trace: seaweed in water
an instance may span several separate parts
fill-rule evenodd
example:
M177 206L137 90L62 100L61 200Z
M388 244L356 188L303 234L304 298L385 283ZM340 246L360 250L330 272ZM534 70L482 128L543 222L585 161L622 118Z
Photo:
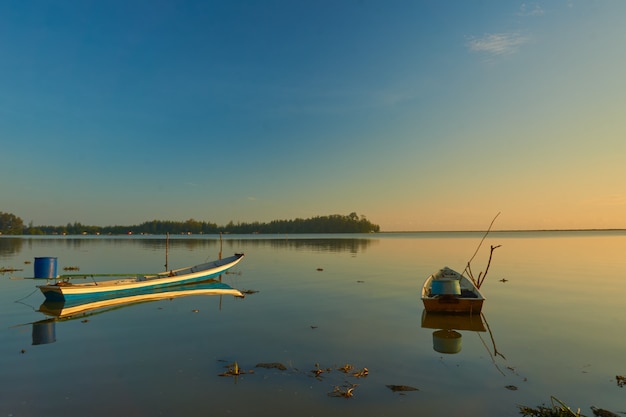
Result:
M552 403L552 407L540 406L535 408L524 406L519 406L520 414L529 417L585 417L579 409L575 412L571 410L568 406L552 395L551 399ZM619 415L604 409L591 406L591 409L595 417L619 417Z
M247 371L240 369L238 364L236 360L235 362L226 366L228 369L227 371L218 375L219 376L231 376L236 377L243 374L250 373L250 374L255 372L253 370Z
M354 389L359 385L357 384L347 384L340 387L341 386L335 386L333 390L333 391L328 393L329 396L338 397L349 398L353 397L354 393Z
M529 417L586 417L581 414L580 409L576 412L572 411L568 406L554 396L551 396L552 407L540 406L535 408L524 406L519 406L520 414Z
M270 363L258 363L255 367L270 369L277 369L282 371L287 370L287 368L284 364L277 362L274 362Z
M419 389L411 386L405 385L386 385L386 387L387 387L394 392L400 392L415 391L419 391Z

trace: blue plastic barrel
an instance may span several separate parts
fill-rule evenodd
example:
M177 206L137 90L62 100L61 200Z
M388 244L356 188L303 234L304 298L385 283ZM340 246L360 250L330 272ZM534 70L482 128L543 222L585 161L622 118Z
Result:
M458 280L433 280L432 282L431 293L434 295L460 295L461 293L460 284Z
M39 279L52 279L57 277L57 257L36 257L34 260L34 278Z

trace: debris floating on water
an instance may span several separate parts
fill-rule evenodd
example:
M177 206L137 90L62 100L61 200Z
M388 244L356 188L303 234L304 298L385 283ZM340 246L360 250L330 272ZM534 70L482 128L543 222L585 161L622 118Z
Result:
M330 396L337 397L349 398L353 397L354 393L354 389L359 385L357 384L349 384L351 385L335 386L333 390L327 394Z
M346 373L351 372L354 368L354 366L350 364L345 364L344 366L337 368L340 371Z
M528 417L584 417L579 409L575 412L571 410L568 406L554 396L551 396L552 407L540 406L536 408L525 406L518 406L521 415Z
M23 269L10 268L6 268L2 267L1 269L0 267L0 273L5 273L12 272L23 271Z
M240 369L238 364L235 360L234 363L227 365L228 370L222 374L218 374L218 376L237 376L248 373L249 374L254 373L254 371L253 370L247 371Z
M405 385L386 385L386 387L387 387L394 392L398 392L415 391L419 391L419 389L411 386Z
M321 379L320 375L323 373L332 371L332 369L330 368L322 369L319 364L320 363L315 363L315 368L309 372L313 373L316 378L321 380Z
M282 371L287 370L287 368L284 364L277 362L273 362L271 363L259 363L255 366L259 368L274 369L278 369Z
M597 408L593 406L591 407L590 407L596 417L620 417L619 415L610 411L601 408Z

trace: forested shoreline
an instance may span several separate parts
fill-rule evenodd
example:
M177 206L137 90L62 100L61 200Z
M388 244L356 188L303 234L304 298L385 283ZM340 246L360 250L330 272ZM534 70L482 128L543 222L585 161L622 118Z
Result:
M191 219L184 221L153 220L144 222L138 225L97 226L82 224L78 222L71 223L61 226L36 226L31 223L25 226L22 219L14 214L0 212L0 235L111 235L134 234L216 234L220 233L243 234L267 234L286 233L290 234L305 233L371 233L380 231L380 227L367 220L363 215L359 216L354 212L344 216L338 214L312 217L307 219L275 220L268 223L256 222L248 223L231 221L222 227L215 223Z

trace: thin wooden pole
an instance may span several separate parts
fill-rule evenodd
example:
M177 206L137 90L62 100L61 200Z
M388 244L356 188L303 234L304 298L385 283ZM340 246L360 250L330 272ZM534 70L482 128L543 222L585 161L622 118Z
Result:
M468 262L463 272L463 274L467 273L470 279L477 288L479 289L481 285L485 278L482 272L479 274L478 279L475 279L471 270L471 263L477 254L485 239L491 230L495 221L500 214L500 212L498 212L491 222L486 232L479 243L474 253ZM490 264L493 251L496 248L500 246L494 247L492 245L489 261ZM489 263L486 268L489 269ZM487 271L484 272L486 276ZM482 279L480 278L482 274Z
M166 272L169 268L168 267L168 261L169 243L169 232L167 232L166 235L166 242L165 261L165 268Z
M491 222L489 226L489 227L484 235L481 240L473 255L470 259L467 264L471 264L472 261L478 252L483 242L489 233L495 221L500 214L500 212L498 212Z

